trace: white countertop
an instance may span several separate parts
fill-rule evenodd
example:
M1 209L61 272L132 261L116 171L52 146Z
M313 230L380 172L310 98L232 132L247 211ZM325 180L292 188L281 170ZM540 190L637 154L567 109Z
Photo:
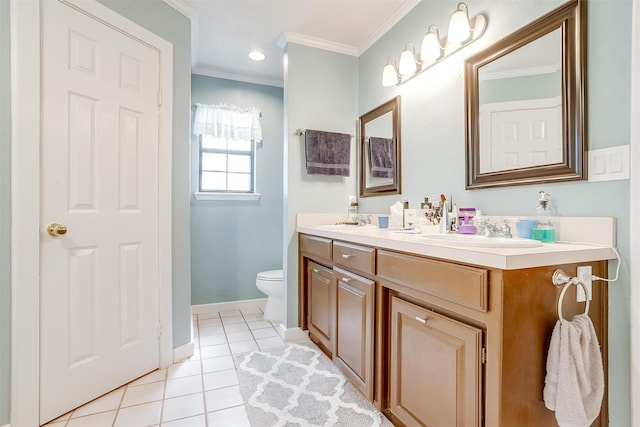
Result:
M299 214L296 232L359 244L420 255L451 261L499 269L508 270L563 264L607 260L611 260L616 258L615 252L607 242L581 243L567 243L560 241L553 243L543 243L541 247L525 248L504 248L460 247L443 242L431 243L410 241L411 234L404 233L376 227L364 227L356 229L326 229L318 228L312 223L321 224L331 224L335 222L326 222L327 217L323 215L321 219L325 222L316 222L310 219L312 214ZM608 227L609 222L599 222L598 227ZM615 221L610 221L612 225L615 234ZM582 231L591 229L582 227L586 224L581 224ZM568 229L564 234L571 235Z

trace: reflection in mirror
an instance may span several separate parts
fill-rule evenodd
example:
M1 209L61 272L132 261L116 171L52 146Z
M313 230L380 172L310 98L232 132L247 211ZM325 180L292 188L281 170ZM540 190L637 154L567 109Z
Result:
M360 197L388 194L400 194L400 140L399 117L399 96L386 103L372 110L360 117Z
M467 143L467 189L534 183L538 182L583 179L583 72L581 14L581 1L572 0L467 60L466 65Z

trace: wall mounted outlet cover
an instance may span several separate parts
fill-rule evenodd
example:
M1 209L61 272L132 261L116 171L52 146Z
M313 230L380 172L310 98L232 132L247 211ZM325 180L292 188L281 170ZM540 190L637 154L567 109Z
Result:
M579 266L577 269L577 276L586 286L588 290L589 294L589 300L593 299L592 298L592 266ZM586 297L582 286L577 286L577 302L582 302L586 301Z

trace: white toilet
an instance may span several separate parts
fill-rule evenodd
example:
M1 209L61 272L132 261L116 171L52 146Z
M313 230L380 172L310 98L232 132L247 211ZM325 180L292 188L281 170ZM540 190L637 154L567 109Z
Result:
M267 301L265 306L263 318L269 321L281 321L283 312L283 296L284 292L283 277L283 270L271 270L258 273L256 279L256 287L262 292L267 295Z

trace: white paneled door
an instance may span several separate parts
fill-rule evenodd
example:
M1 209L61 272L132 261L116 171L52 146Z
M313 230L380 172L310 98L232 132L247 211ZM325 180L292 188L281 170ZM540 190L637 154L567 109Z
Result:
M158 254L158 116L160 67L158 51L121 31L65 3L43 0L41 186L40 419L43 423L158 367L159 363Z

